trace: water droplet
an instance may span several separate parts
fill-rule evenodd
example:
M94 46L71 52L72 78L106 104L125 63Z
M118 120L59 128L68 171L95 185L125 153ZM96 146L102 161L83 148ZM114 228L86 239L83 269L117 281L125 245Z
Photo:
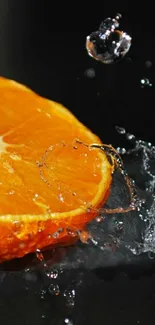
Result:
M36 252L36 256L38 260L42 262L43 260L44 262L44 257L40 249L37 249Z
M64 228L59 228L58 231L57 231L54 233L50 235L50 234L47 236L51 237L55 238L55 239L59 237L60 235L64 230Z
M71 319L67 318L65 318L64 323L68 325L73 325L73 321Z
M41 318L44 319L46 318L46 315L42 314L44 315L41 315Z
M65 290L63 296L64 294L65 300L66 298L66 303L68 307L74 307L75 303L76 293L74 288L69 288Z
M142 88L147 87L152 87L152 85L149 80L148 78L144 78L142 79L141 80L141 86Z
M77 235L77 231L74 230L69 228L66 228L67 234L72 237L76 237Z
M61 202L64 202L64 198L62 194L63 193L59 193L58 198Z
M80 240L81 240L82 243L87 243L87 242L90 237L89 233L87 231L81 230L83 231L78 231L78 235Z
M117 147L117 149L116 149L118 153L118 154L122 155L126 153L126 149L125 148Z
M127 140L131 141L134 140L135 140L135 136L133 134L127 133L126 136Z
M148 252L148 255L149 259L154 259L155 258L155 254L152 252Z
M90 56L99 61L106 64L113 63L118 60L119 60L124 57L129 50L131 45L131 37L122 31L118 30L119 24L120 14L113 19L111 18L106 18L100 25L98 30L90 34L86 39L86 48L89 55Z
M53 295L57 295L56 296L60 294L60 289L58 285L59 284L53 284L53 283L49 286L49 290L48 288L49 292Z
M121 220L115 220L115 230L118 231L122 231L123 230L124 222Z
M146 69L147 68L151 68L152 66L152 62L149 60L145 62Z
M125 134L126 132L125 128L117 126L115 128L118 133L121 134Z
M40 292L40 299L43 300L45 299L45 296L47 292L45 289L42 289Z
M104 219L104 217L99 215L100 216L97 216L95 220L99 223L103 221Z
M90 68L85 71L85 76L90 79L96 78L95 77L95 70L92 68Z
M52 271L49 271L46 273L49 278L52 279L56 279L57 278L59 274L58 270L54 269L50 270Z

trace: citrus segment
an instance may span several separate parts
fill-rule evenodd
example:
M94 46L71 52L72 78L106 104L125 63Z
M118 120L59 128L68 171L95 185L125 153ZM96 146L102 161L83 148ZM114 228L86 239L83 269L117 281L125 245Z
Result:
M88 222L94 218L98 207L105 202L109 193L113 169L103 151L88 146L93 143L101 143L100 139L74 117L72 113L59 104L41 97L24 86L4 78L0 78L0 261L23 256L28 253L33 252L38 248L43 248L50 245L61 244L70 244L73 238L68 234L68 229L81 230Z

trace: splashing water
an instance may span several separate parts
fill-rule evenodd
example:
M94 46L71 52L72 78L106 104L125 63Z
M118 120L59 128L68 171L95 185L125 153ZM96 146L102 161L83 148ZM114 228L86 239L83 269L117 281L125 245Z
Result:
M89 56L105 64L108 64L113 63L121 59L126 55L130 48L131 44L131 38L129 35L122 31L118 30L119 24L119 20L122 16L118 13L115 18L108 18L103 21L99 26L99 30L92 33L86 38L86 48Z
M149 193L152 199L152 203L150 207L142 212L139 208L139 217L146 223L146 227L142 239L143 243L139 245L137 250L132 250L133 254L137 255L145 252L149 252L148 253L149 258L154 258L155 248L155 146L148 142L140 140L137 140L133 134L127 133L124 128L125 132L120 132L121 128L116 127L117 132L124 135L129 142L132 143L133 147L127 150L119 147L117 148L118 152L122 155L128 155L128 158L132 156L141 158L141 173L144 177L144 190Z

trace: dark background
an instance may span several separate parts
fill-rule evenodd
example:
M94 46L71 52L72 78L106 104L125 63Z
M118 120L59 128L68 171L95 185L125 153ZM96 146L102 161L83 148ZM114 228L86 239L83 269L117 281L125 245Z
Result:
M154 120L154 85L155 81L154 70L155 41L154 10L153 3L149 1L143 3L134 1L105 1L88 4L85 11L84 5L77 2L67 3L56 3L51 1L7 0L0 0L0 75L14 79L30 87L41 95L60 102L66 106L85 124L101 137L102 141L106 143L111 143L115 146L120 144L120 138L116 133L114 127L119 125L124 127L138 138L155 143ZM154 324L155 318L155 278L152 271L133 280L123 274L109 282L95 278L93 275L86 276L84 284L80 292L82 299L80 304L80 296L76 307L74 324L99 324L113 324L113 320L121 325ZM26 293L24 287L24 282L14 273L9 273L3 277L1 273L0 306L0 324L21 324L25 325L38 324L64 324L63 308L59 310L59 303L57 307L46 301L42 306L34 294L40 285L38 281L34 287L30 285L30 290ZM101 21L108 16L114 16L119 11L123 16L121 28L132 36L132 46L127 56L121 62L114 65L104 65L88 57L85 47L85 40L87 35L98 28ZM141 88L140 83L141 78L148 78L153 86ZM95 69L95 78L91 79L86 76L86 70L91 68ZM152 63L151 68L147 68L146 63L149 59ZM54 8L55 4L59 7Z

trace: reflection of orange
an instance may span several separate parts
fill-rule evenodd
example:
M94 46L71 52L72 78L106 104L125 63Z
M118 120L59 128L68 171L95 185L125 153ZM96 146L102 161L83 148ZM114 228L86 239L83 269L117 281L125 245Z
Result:
M58 103L42 98L27 88L13 81L0 78L0 261L24 256L26 254L50 245L61 244L70 244L73 239L70 235L71 230L83 229L86 224L95 217L97 208L105 201L108 195L111 181L112 168L107 159L105 154L98 149L93 149L75 140L79 139L82 143L101 143L98 137L81 124L70 112Z

